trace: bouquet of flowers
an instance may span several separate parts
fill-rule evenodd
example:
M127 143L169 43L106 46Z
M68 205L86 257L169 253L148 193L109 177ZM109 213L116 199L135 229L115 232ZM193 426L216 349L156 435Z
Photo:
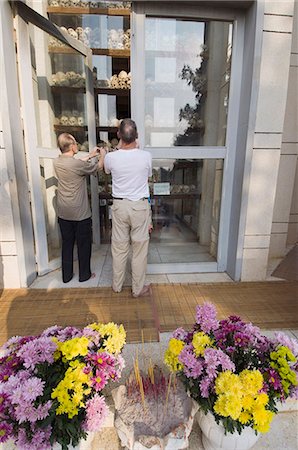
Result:
M274 338L270 339L261 334L259 329L250 323L246 323L236 316L231 316L224 320L218 321L216 317L216 308L211 304L206 303L197 306L196 315L196 321L190 333L178 327L169 342L165 355L165 362L168 366L183 382L191 397L197 401L206 415L208 411L214 416L216 422L224 425L225 433L238 431L239 435L245 427L251 427L257 432L265 433L269 430L272 419L277 410L277 402L282 402L289 397L297 397L298 371L298 342L288 337L283 333L276 333Z
M124 328L113 323L103 324L93 323L82 329L71 327L64 328L56 326L51 327L42 332L40 336L13 337L4 346L5 356L0 359L0 443L12 439L21 450L44 450L51 449L53 444L57 443L61 445L62 450L67 450L69 445L76 446L81 439L86 439L87 432L99 430L109 411L101 392L110 380L115 381L119 379L124 365L124 360L120 354L125 342L126 334Z

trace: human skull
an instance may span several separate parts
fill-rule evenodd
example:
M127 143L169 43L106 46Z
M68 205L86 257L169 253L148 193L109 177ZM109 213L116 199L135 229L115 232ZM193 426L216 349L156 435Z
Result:
M76 39L78 39L78 33L72 28L68 28L68 34L72 37Z
M121 81L127 80L128 76L127 72L123 70L118 74L118 76L119 80L123 80Z
M109 122L110 126L115 127L119 127L119 120L117 118L113 117L111 118L110 118Z
M76 126L77 124L77 118L73 116L69 117L69 125L72 126Z
M119 88L118 76L116 74L114 75L110 78L110 83L111 87L115 89Z
M66 75L66 79L68 79L70 85L73 85L77 80L77 74L73 71L68 71L70 72L66 72L65 77Z
M79 116L78 118L77 116L77 122L78 126L83 126L84 124L84 118L83 116Z
M64 126L67 125L69 125L69 120L67 116L65 115L61 115L60 118L60 124Z
M69 83L70 85L68 78L67 80L66 73L65 75L62 71L60 76L59 74L59 85L62 86L69 86Z

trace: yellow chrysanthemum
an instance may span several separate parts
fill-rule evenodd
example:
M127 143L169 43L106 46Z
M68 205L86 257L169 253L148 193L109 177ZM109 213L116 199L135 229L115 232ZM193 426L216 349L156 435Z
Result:
M263 386L263 377L260 371L258 370L250 370L246 369L239 374L240 380L245 390L246 394L255 396L262 388Z
M232 393L240 398L243 394L243 387L238 375L234 374L230 371L226 371L219 374L215 382L215 390L217 394L223 394Z
M205 351L206 346L207 347L211 347L213 342L208 335L203 332L197 332L193 334L193 336L192 343L194 347L194 353L198 356L203 356Z
M120 353L126 341L126 333L124 328L122 324L119 326L112 322L108 322L110 323L104 324L94 323L89 325L88 327L100 333L100 334L104 339L104 347L102 348L102 352L106 350L111 353L116 354Z
M263 433L264 433L268 432L270 428L270 424L275 414L271 411L267 410L263 407L259 407L253 411L253 416L254 424L253 428L257 431Z
M255 404L257 408L261 406L266 406L268 404L269 398L267 394L265 393L261 393L256 397L255 402Z
M168 348L165 353L164 360L172 372L176 372L183 369L183 364L181 363L180 362L178 358L181 352L185 345L185 343L177 339L173 338L171 338L168 345Z
M242 408L241 398L238 396L230 393L228 394L223 394L219 395L214 405L214 410L216 413L225 417L230 417L235 420L239 418Z
M251 419L252 418L251 414L247 413L249 412L244 411L243 410L240 414L238 419L243 425L248 424L248 423Z
M58 344L58 349L66 360L70 360L73 359L78 356L86 356L88 352L89 339L84 336L82 337L77 337Z
M245 411L250 411L252 409L254 402L254 397L253 397L250 395L244 395L242 398L242 406Z

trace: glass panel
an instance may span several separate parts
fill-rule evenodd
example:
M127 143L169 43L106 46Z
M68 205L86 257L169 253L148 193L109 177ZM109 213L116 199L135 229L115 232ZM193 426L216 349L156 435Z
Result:
M37 137L38 147L49 149L57 149L57 136L63 132L71 133L80 145L80 149L88 151L88 141L86 121L87 117L86 112L84 62L84 57L71 48L67 47L68 53L51 53L49 49L52 37L40 29L29 23L29 31L31 51L32 71L32 81L36 119ZM51 158L40 158L41 189L44 207L47 245L48 249L49 261L60 257L60 233L58 228L56 212L56 192L57 182L54 171Z
M50 20L60 27L71 36L79 40L89 47L95 49L103 49L126 50L130 49L131 34L130 25L130 16L114 16L91 14L84 15L84 14L69 15L61 14L50 14ZM53 40L53 46L58 45Z
M232 24L227 22L158 18L147 17L145 23L145 145L153 147L192 146L221 146L225 145L228 104L230 71L232 48Z
M151 195L153 230L150 241L148 263L154 263L213 262L217 260L217 253L223 167L223 160L219 159L182 160L166 159L166 160L153 160L153 174L151 184Z
M81 150L88 150L87 139L87 127L84 63L84 56L67 46L68 53L61 53L57 52L53 53L49 50L52 37L40 29L30 24L29 28L32 59L32 79L34 95L34 101L37 120L37 139L39 147L52 148L57 148L57 136L62 132L68 132L74 135L75 138L82 146Z
M57 219L56 210L56 199L58 182L54 174L53 159L45 158L40 158L39 160L40 164L41 186L44 207L47 239L48 255L50 261L61 256L61 241L60 232Z

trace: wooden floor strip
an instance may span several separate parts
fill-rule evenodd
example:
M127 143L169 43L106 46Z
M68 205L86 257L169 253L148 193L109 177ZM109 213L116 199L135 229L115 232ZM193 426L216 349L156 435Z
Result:
M148 342L159 341L159 332L172 331L178 327L190 328L194 323L197 304L201 304L205 301L214 303L217 309L219 320L232 314L241 316L243 320L250 321L263 329L289 329L298 330L298 282L283 281L278 282L195 284L156 284L152 286L152 296L134 299L129 288L125 288L121 293L116 294L109 288L54 289L50 290L42 289L19 289L3 290L0 299L0 346L12 335L38 334L47 327L57 324L63 326L71 325L81 327L93 322L110 322L122 323L127 330L127 342Z

